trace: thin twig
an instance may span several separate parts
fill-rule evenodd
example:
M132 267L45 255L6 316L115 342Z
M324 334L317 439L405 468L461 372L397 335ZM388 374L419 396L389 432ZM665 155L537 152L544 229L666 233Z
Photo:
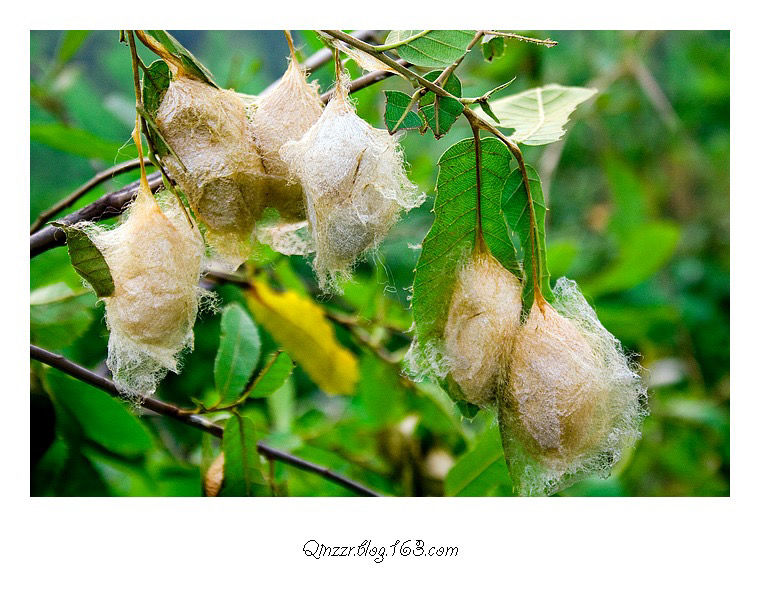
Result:
M375 84L385 79L396 75L396 73L385 71L375 71L366 74L352 81L348 89L350 94ZM321 95L320 99L326 104L330 99L335 91L334 87ZM404 60L400 60L396 63L401 66L407 66L410 64Z
M452 98L458 100L459 98L418 74L402 65L396 61L382 53L374 51L373 46L355 38L338 30L323 30L324 33L332 37L370 54L375 58L394 69L397 74L411 81L415 81L423 87L439 96Z
M313 72L328 62L332 59L332 49L324 47L313 54L300 65L308 71ZM356 38L365 41L375 39L378 33L378 30L361 30L351 34ZM262 91L262 95L270 89L278 82L274 81ZM326 102L328 100L322 99Z
M445 87L449 77L458 67L471 50L484 35L484 31L477 31L463 53L456 60L446 67L436 79L435 84Z
M291 454L258 442L257 447L258 452L268 458L280 461L305 471L311 472L353 491L359 495L380 497L381 494L327 468L303 459ZM30 358L55 368L87 384L100 389L113 396L123 399L113 382L61 356L34 345L30 345ZM143 397L140 402L143 407L154 412L171 418L221 438L223 434L223 427L195 414L186 412L174 405L151 397Z
M493 36L514 39L516 40L539 45L543 45L547 47L552 47L556 46L558 42L548 38L543 40L513 33L491 30L487 30L483 33Z
M43 225L57 214L71 206L80 198L95 187L113 177L139 168L140 162L138 158L119 164L98 173L67 196L48 209L41 212L30 228L30 234L38 231Z

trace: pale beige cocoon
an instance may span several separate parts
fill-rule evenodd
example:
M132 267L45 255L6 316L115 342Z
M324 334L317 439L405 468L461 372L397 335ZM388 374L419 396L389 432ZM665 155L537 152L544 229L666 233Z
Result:
M249 106L250 122L257 148L262 158L264 170L267 175L266 205L277 210L279 217L277 221L264 223L257 226L257 238L278 251L287 254L306 254L313 251L313 243L303 237L306 230L297 224L306 220L306 202L300 182L279 154L280 148L287 142L299 140L317 121L324 110L317 83L307 83L305 71L292 59L285 73L273 87Z
M119 391L132 396L151 394L167 370L178 372L178 353L193 345L193 328L202 292L198 285L204 251L203 241L197 228L192 228L173 197L168 198L161 210L149 190L141 187L123 222L116 228L107 231L92 224L83 228L103 255L113 278L115 289L113 295L104 299L106 307L106 322L110 332L107 363Z
M185 192L194 212L207 228L207 241L217 255L233 270L249 256L255 223L265 206L266 183L262 161L256 148L243 101L232 91L218 89L187 76L178 76L170 85L156 114L156 121L163 136L182 162L170 155L164 159L168 170Z
M365 251L378 245L398 218L401 210L420 205L421 199L415 186L407 180L402 152L396 141L386 130L374 128L357 116L348 98L347 89L341 83L318 120L299 140L285 143L280 150L280 155L290 171L297 177L306 195L309 221L316 252L314 267L321 287L338 290L337 280L348 276L355 260Z
M462 391L466 400L480 406L487 406L494 402L496 389L507 359L511 352L515 336L520 323L521 301L521 284L518 278L508 271L492 255L482 254L474 257L461 268L451 300L444 335L449 372Z
M551 493L572 482L575 477L591 473L605 474L620 457L623 449L633 443L639 434L639 425L644 413L645 389L638 374L625 356L619 342L601 325L575 283L564 278L557 281L555 306L545 305L543 313L535 304L515 341L505 376L506 391L500 402L503 431L513 480L522 493Z

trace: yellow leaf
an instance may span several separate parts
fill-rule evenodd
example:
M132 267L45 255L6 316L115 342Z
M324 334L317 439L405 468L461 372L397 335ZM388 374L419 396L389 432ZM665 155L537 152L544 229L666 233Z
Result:
M249 306L256 319L291 356L297 362L320 389L329 394L352 395L359 375L357 360L354 354L338 343L333 329L326 319L324 310L307 297L303 297L293 291L277 292L262 281L252 282L252 290L247 293Z

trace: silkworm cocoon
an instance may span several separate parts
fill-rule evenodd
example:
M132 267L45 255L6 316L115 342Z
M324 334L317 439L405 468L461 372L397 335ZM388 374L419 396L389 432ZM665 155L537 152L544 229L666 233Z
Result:
M103 255L112 275L115 289L113 295L105 298L106 322L110 332L107 363L118 389L125 394L137 396L153 393L167 369L177 373L179 366L178 357L180 352L193 345L193 328L202 292L198 285L205 245L196 227L191 228L175 197L169 197L161 209L148 188L141 186L136 198L126 213L126 220L110 231L90 224L85 230Z
M273 87L255 101L250 119L256 144L262 158L264 169L268 175L275 176L287 179L291 177L290 170L279 154L280 149L286 142L299 140L317 121L324 111L317 84L307 82L305 73L295 60L291 60L285 73Z
M515 336L520 324L521 300L521 284L518 278L508 271L492 255L482 254L474 257L460 271L450 303L444 335L446 357L449 364L449 372L462 391L466 400L480 406L486 406L493 403L505 363L511 352Z
M314 264L320 286L336 288L336 279L348 276L352 265L361 253L378 245L398 218L402 209L408 210L421 203L421 198L406 176L402 152L396 141L386 130L376 129L357 116L348 98L347 88L341 82L321 116L300 140L287 142L280 148L280 156L291 172L300 182L306 195L308 216L316 253Z
M179 158L169 155L164 159L168 170L185 192L194 212L207 228L206 239L217 254L232 270L242 263L250 253L252 236L256 220L264 209L267 186L262 161L256 148L243 101L235 92L218 89L187 76L177 75L170 84L156 115L156 122L164 138Z
M620 343L601 324L574 282L563 278L558 281L553 306L545 305L543 311L535 304L515 341L506 372L506 391L500 402L500 411L507 455L514 482L522 494L552 493L588 474L607 474L624 449L638 439L640 422L645 413L644 402L646 391L639 376L623 353Z

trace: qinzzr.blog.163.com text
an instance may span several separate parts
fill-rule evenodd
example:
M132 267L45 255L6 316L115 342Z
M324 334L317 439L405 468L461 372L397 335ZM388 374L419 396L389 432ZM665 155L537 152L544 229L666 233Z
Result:
M385 558L398 556L407 557L455 557L459 555L459 548L455 546L426 546L424 541L419 539L408 539L404 540L398 539L387 547L383 545L374 545L371 540L366 539L358 545L349 546L345 545L326 545L313 538L304 543L302 550L305 555L317 559L328 557L361 557L368 558L377 563L383 562Z

